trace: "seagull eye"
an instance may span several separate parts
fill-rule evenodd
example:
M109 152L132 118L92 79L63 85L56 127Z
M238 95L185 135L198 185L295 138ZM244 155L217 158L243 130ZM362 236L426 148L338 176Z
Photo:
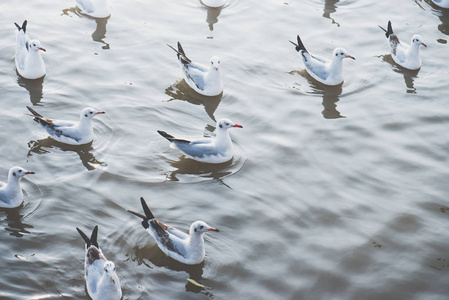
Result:
M342 52L339 54L344 55L344 53Z
M203 229L205 227L202 225L201 224L200 229Z
M338 56L338 53L334 54L337 56Z
M16 176L16 174L17 173L13 172L13 176Z
M229 123L226 123L226 126L229 126Z
M85 117L88 117L87 113L86 115L85 113Z
M33 42L33 46L36 46L35 42L34 44Z
M88 113L93 114L93 112L91 111Z

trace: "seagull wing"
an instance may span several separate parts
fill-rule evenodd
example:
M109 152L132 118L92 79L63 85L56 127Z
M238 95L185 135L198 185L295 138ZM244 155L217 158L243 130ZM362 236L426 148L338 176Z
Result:
M307 52L304 51L300 54L302 54L304 65L305 65L307 70L320 78L324 80L328 77L329 73L327 71L327 65L329 62L327 59L312 55L311 55Z

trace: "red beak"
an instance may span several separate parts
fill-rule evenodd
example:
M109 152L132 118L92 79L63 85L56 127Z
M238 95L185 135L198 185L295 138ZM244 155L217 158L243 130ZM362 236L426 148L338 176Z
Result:
M244 127L238 124L235 124L233 127L243 128Z
M208 230L208 231L212 231L219 232L219 230L215 228L211 228L209 229Z
M350 55L348 55L347 58L351 58L351 59L355 60L355 57L354 57Z
M105 114L105 112L103 111L98 111L97 114Z
M46 49L42 47L38 48L38 49L43 51L46 52Z
M32 171L28 171L24 174L34 174L36 173Z

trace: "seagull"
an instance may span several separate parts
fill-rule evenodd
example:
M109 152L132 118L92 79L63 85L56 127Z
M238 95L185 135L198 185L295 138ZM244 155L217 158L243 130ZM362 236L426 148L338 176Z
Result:
M157 130L159 134L171 142L171 148L179 149L192 159L200 162L217 164L226 162L232 159L234 153L231 139L227 129L234 127L243 128L241 125L233 123L231 120L224 118L218 120L216 124L217 133L215 139L210 138L193 140L191 141L182 139L178 139L164 131Z
M96 18L106 18L110 16L111 14L111 10L107 0L75 0L80 8L82 13L90 16Z
M96 109L89 107L82 109L80 116L80 121L76 122L61 120L54 120L45 118L27 105L27 109L33 114L26 114L34 117L34 120L41 125L53 139L59 142L72 145L81 145L89 143L93 140L94 134L91 119L98 114L104 114L105 112L96 110Z
M168 256L184 264L192 265L201 263L205 257L205 250L203 234L206 232L213 231L218 232L219 230L208 225L202 221L196 221L192 223L188 234L163 223L156 219L148 207L143 197L140 198L145 215L129 210L127 211L143 219L141 223L146 230L156 241L160 249Z
M16 166L11 168L8 175L8 179L7 183L0 182L0 208L13 208L17 207L21 205L23 201L23 194L22 190L20 186L20 181L24 175L35 174L33 171L28 171L21 167Z
M215 8L223 7L225 5L226 1L227 0L201 0L201 1L204 5L208 7Z
M399 40L399 39L395 33L394 35L391 24L391 21L389 21L387 30L380 26L379 27L384 31L386 36L389 40L391 55L394 61L399 65L407 69L411 70L415 70L420 69L422 62L419 53L419 45L427 46L423 41L422 37L417 34L413 35L411 42L411 46Z
M180 43L178 41L178 50L172 46L168 44L167 45L174 50L177 54L181 67L183 71L184 77L189 86L198 93L205 96L216 96L222 93L223 89L223 83L221 78L220 65L220 61L218 57L212 57L210 61L211 64L209 68L200 64L194 63L188 58L187 58L183 49Z
M94 300L120 300L122 296L122 292L120 282L115 270L115 265L112 261L108 261L105 257L97 242L98 226L95 226L89 239L86 234L77 227L76 228L86 244L85 247L86 251L85 262L85 278L88 295Z
M449 8L449 0L432 0L433 3L438 6L442 8Z
M27 79L35 79L43 77L46 73L45 65L40 52L41 51L47 52L46 51L38 40L30 40L26 32L27 20L25 20L22 25L22 27L15 23L14 23L18 30L16 37L16 45L15 62L18 73L23 77Z
M290 42L294 45L296 50L299 54L302 59L306 69L307 73L316 80L326 85L333 86L341 84L343 81L343 69L342 60L345 58L350 58L355 60L354 56L349 55L345 49L340 47L335 48L332 55L332 60L316 56L309 53L304 46L298 34L297 37L297 44L291 41Z

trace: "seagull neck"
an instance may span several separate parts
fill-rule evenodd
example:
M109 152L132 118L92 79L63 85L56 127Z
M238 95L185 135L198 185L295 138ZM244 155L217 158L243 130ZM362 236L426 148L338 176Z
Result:
M210 67L209 72L208 70L207 77L206 75L207 80L221 80L221 72L219 68L218 70L213 67Z
M199 247L201 248L199 249L205 248L203 247L204 243L203 233L190 232L190 238L189 242L190 246Z
M334 57L330 65L330 72L336 74L340 73L342 71L343 61L341 58L334 56Z
M38 51L32 50L31 50L28 55L27 59L30 64L30 62L32 63L34 62L38 64L44 64L43 59L39 50Z
M412 42L408 50L408 55L414 57L420 56L419 55L419 47L420 45L416 43L414 43Z
M90 118L86 118L83 116L82 115L78 124L79 129L84 130L92 130L92 119Z
M218 146L223 146L232 145L231 139L229 133L227 129L219 128L219 127L217 128L216 139L215 144Z
M9 196L12 202L17 201L21 201L23 198L23 193L20 186L20 181L21 177L18 178L12 175L11 174L8 178L7 184L5 190L5 191Z

